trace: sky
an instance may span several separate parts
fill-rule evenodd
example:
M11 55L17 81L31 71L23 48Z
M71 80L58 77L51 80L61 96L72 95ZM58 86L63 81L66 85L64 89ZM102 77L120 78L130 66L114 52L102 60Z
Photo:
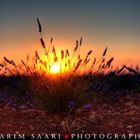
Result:
M41 46L39 40L39 35L36 20L38 16L43 27L43 33L47 44L51 36L54 38L54 45L59 49L67 48L72 49L75 45L75 40L83 36L83 49L82 53L88 52L88 50L93 49L93 55L98 57L101 56L103 51L106 46L108 46L108 52L107 57L114 57L114 64L119 66L125 64L132 66L139 65L140 59L140 0L1 0L0 3L0 60L1 62L4 55L17 61L26 56L26 54L33 54L35 50L41 50Z

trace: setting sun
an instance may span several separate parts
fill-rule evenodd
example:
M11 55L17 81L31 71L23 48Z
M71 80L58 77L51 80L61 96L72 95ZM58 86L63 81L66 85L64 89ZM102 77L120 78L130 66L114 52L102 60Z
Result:
M57 64L53 64L50 68L50 72L53 73L58 73L60 70L60 66Z

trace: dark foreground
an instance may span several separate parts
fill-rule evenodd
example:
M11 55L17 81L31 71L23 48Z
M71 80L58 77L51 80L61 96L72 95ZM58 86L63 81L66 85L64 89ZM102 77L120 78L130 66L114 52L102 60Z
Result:
M110 100L109 98L103 97L95 100L91 103L92 107L85 109L87 110L79 109L75 110L75 113L72 114L70 124L72 124L71 127L71 133L94 133L99 134L103 133L105 134L109 133L113 134L117 133L118 134L136 134L140 133L140 94L136 93L134 94L130 94L123 96L119 97L115 100ZM64 122L67 118L67 113L50 113L44 110L40 110L26 107L27 106L21 106L18 108L14 108L7 106L1 105L0 108L0 133L2 134L6 134L8 133L13 134L18 133L22 134L23 133L27 135L35 134L39 134L48 133L46 134L56 133L65 134L66 132Z

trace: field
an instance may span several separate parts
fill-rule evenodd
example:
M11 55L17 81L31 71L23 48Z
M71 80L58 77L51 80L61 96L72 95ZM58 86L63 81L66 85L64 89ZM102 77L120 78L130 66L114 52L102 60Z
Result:
M139 120L140 122L140 85L140 78L139 67L131 68L124 65L122 68L113 70L111 67L113 62L113 57L107 60L105 57L108 50L106 46L100 59L92 58L92 50L87 51L84 59L79 55L82 48L82 37L79 41L77 40L72 54L70 54L69 49L61 50L60 56L53 45L53 38L50 39L49 46L46 46L43 36L42 27L38 18L37 20L40 36L40 41L45 55L45 59L40 56L36 50L35 52L35 56L31 59L28 54L26 60L21 60L20 64L18 64L4 56L4 61L0 65L0 113L1 111L0 120L0 131L3 135L8 133L13 134L23 133L27 135L36 134L42 134L46 133L50 134L55 133L66 134L77 133L95 133L99 134L103 133L105 134L109 133L116 134L114 133L122 134L139 133L140 129Z

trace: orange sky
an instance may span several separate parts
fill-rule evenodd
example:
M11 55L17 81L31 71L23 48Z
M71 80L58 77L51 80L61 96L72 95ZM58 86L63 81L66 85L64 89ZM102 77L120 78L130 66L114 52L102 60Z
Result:
M76 39L80 39L81 35L83 38L83 44L81 52L83 56L91 49L93 50L93 54L97 57L101 56L105 47L108 46L107 58L114 57L114 66L118 66L125 64L132 66L139 65L140 59L140 54L139 56L140 48L140 26L140 15L139 17L140 9L140 2L129 1L126 3L118 0L117 2L109 1L104 1L100 2L96 1L90 1L86 2L81 0L81 3L73 1L69 2L62 2L55 1L51 2L47 2L44 0L37 2L31 0L28 2L20 2L16 0L12 1L7 1L0 2L0 15L1 19L0 26L1 29L0 34L0 60L3 61L3 56L7 56L7 57L16 61L20 61L20 59L25 59L27 53L28 54L32 55L37 49L40 53L42 49L39 40L39 35L36 20L38 16L43 26L44 35L47 45L50 37L54 37L54 43L55 47L59 50L67 48L71 50L74 48Z
M94 38L93 36L93 40L86 38L84 39L83 37L83 44L81 48L81 53L83 57L84 59L84 57L88 51L92 49L94 51L93 52L92 56L94 56L98 58L103 55L102 54L106 45L108 46L108 52L106 57L109 58L113 56L115 58L113 63L115 67L116 66L126 64L130 66L139 64L140 60L139 49L131 46L138 46L139 44L139 42L121 42L111 42L105 43L104 41L100 41L96 40L94 42ZM20 39L16 41L15 39L11 38L8 39L8 43L6 40L2 40L0 43L3 48L1 48L0 58L2 61L3 56L7 56L8 58L13 59L18 62L20 61L20 59L26 60L26 55L28 54L32 56L37 49L41 55L43 52L43 50L40 44L39 39L39 35L36 31L36 35L32 38L32 36L29 37L25 35L25 38ZM59 54L61 49L65 49L64 50L68 48L71 52L71 54L75 45L75 38L71 36L72 37L66 38L64 40L64 38L60 36L56 36L56 40L54 37L54 44ZM7 47L8 46L12 46L8 49L3 49ZM120 47L121 45L122 47L122 49L120 49ZM127 46L127 48L123 47L123 46ZM48 41L45 42L49 42L49 38ZM117 47L118 45L119 47L119 48Z

